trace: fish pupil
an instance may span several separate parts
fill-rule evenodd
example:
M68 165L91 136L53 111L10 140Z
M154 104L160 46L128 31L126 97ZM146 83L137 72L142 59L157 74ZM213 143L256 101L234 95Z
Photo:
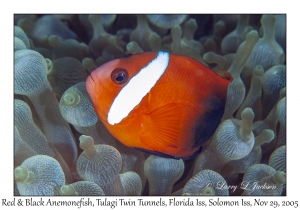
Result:
M127 82L128 78L128 73L126 69L121 68L117 68L112 71L111 76L112 81L116 84L121 85Z
M116 79L118 82L122 82L124 78L124 76L122 75L118 75L116 78Z

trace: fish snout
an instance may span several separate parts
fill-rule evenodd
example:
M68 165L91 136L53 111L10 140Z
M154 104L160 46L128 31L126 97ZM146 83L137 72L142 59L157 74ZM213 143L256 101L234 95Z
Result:
M86 81L86 89L89 95L92 97L94 93L95 94L100 95L102 93L103 89L102 85L101 84L100 80L94 71L88 76L88 77Z

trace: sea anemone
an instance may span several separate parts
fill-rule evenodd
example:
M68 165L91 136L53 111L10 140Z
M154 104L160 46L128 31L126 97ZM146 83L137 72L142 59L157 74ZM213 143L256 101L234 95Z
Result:
M14 165L15 195L84 195L186 195L284 195L286 178L286 71L285 58L286 46L286 15L279 14L255 15L185 15L144 14L134 15L104 15L100 14L84 15L15 15L14 23ZM186 160L150 155L126 146L113 137L98 117L85 87L85 81L88 75L99 66L116 58L124 58L139 53L160 50L191 57L221 75L229 72L233 80L228 87L226 104L222 119L215 131L194 158ZM274 186L274 190L238 190L234 192L228 189L229 185L239 186L246 182ZM223 183L224 190L216 189L217 183Z
M191 178L186 184L183 189L183 195L200 195L221 196L229 195L228 187L225 179L219 174L214 171L210 170L201 170L201 171Z
M285 172L281 171L276 171L275 169L268 165L262 164L256 164L248 168L244 175L243 179L244 183L247 183L247 187L244 190L244 195L254 196L261 195L280 195L282 192L283 188L283 184L285 184L286 180L286 176ZM262 187L262 186L266 186L267 187Z
M45 155L35 155L25 160L21 165L16 167L14 172L14 178L17 184L17 188L21 196L22 195L29 195L33 196L42 195L59 195L59 188L65 184L65 178L64 173L60 165L55 159Z
M76 164L76 168L79 175L83 180L95 182L97 184L101 187L106 195L115 195L119 194L119 191L124 191L120 180L119 174L121 170L122 161L121 156L117 149L111 146L105 145L94 145L94 141L92 137L82 135L79 140L80 140L80 148L84 150L79 156ZM116 187L113 185L118 185L120 186ZM120 192L121 196L123 192Z
M74 195L85 196L101 196L105 195L103 191L100 186L93 182L87 181L80 181L67 185L63 185L60 189L59 194L61 195L70 196Z
M169 158L164 158L152 155L150 156L149 156L145 162L144 168L145 174L149 182L149 194L152 195L170 195L172 191L172 188L175 182L182 176L184 169L184 164L182 160L178 160Z

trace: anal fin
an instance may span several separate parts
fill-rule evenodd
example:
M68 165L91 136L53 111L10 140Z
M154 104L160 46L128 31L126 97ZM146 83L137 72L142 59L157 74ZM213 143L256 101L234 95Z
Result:
M201 152L202 148L201 146L199 149L190 156L186 157L180 157L168 155L163 153L150 150L148 150L140 148L133 148L135 149L142 152L147 154L159 156L165 158L179 159L186 160L193 159Z
M158 152L150 150L148 150L140 148L133 148L135 149L142 152L147 154L154 155L166 158L180 159L178 158L173 156Z

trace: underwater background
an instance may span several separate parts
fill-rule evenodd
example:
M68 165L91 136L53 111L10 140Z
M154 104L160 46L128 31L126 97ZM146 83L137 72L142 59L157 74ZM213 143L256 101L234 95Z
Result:
M69 15L14 15L14 177L15 195L214 195L286 195L286 64L286 14L200 15L132 15ZM224 115L217 129L196 158L189 160L177 160L145 154L123 145L111 136L97 117L85 88L85 81L90 72L99 66L113 59L124 57L143 52L161 50L191 57L214 71L226 70L234 77L229 86ZM235 190L229 186L239 186Z

